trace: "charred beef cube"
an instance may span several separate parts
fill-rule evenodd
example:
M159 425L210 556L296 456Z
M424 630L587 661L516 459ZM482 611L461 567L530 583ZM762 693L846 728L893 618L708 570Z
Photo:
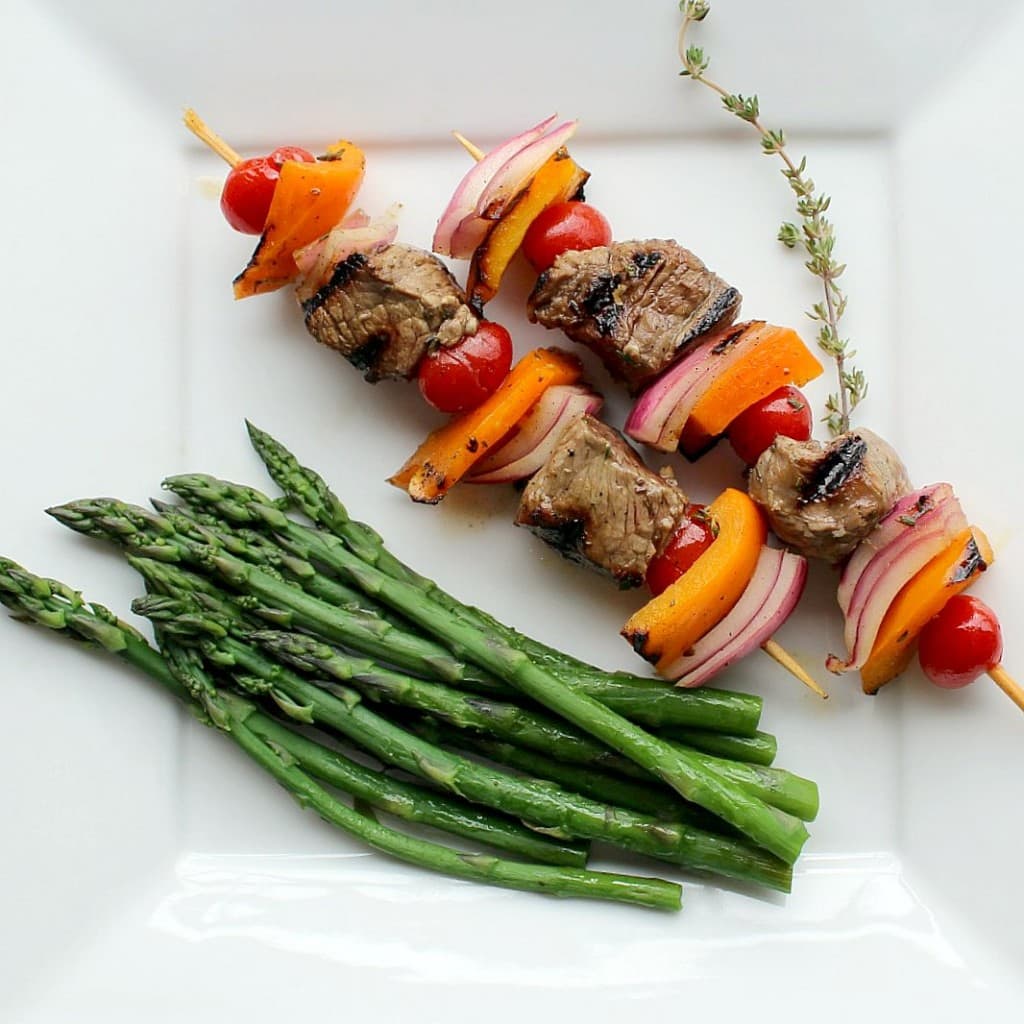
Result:
M340 351L372 382L387 378L411 378L423 354L433 346L450 346L475 333L478 323L460 287L442 262L423 250L397 243L370 255L355 254L337 265L329 281L303 303L306 327L316 340Z
M516 522L530 528L569 559L589 565L613 577L623 588L642 584L649 562L662 549L683 519L688 501L679 486L648 469L617 432L586 414L568 426L545 465L531 478L522 495Z
M706 267L695 255L671 240L624 241L586 250L564 252L538 280L528 302L530 319L548 328L561 328L570 339L590 347L601 357L612 376L624 382L632 393L671 364L691 342L712 327L729 325L737 316L742 295Z
M870 430L860 429L840 435L826 446L815 440L802 442L780 435L761 455L749 474L748 487L751 498L763 509L776 536L803 555L836 563L850 554L900 498L912 489L906 468L892 446Z

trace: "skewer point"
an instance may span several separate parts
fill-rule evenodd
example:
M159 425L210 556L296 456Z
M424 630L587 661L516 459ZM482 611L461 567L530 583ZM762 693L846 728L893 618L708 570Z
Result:
M809 689L822 699L828 699L829 695L806 671L783 647L770 638L762 644L762 650L766 653Z
M478 147L457 131L453 131L451 135L458 141L474 160L479 161L486 155L484 151Z

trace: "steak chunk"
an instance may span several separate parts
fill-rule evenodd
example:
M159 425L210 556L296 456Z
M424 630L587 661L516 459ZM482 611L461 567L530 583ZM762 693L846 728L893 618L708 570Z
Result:
M642 584L649 562L664 546L684 517L688 501L679 486L648 469L617 432L586 414L568 425L548 461L530 480L522 495L516 522L529 527L568 558L591 566L613 577L623 588Z
M548 328L561 328L569 338L592 348L602 359L612 376L624 382L633 393L672 363L692 341L712 327L729 325L738 313L742 295L707 268L695 255L671 240L623 241L585 250L564 252L538 280L528 301L529 318Z
M443 263L428 252L398 243L370 255L355 254L338 264L328 282L302 303L307 328L316 340L340 351L372 382L387 378L410 378L427 349L439 345L447 347L476 332L478 320L466 303L465 295Z
M781 435L764 451L751 471L748 483L750 496L765 512L773 531L784 542L802 554L835 563L846 557L900 498L911 490L908 474L900 458L888 443L869 430L860 429L840 435L827 446L815 441L799 442Z

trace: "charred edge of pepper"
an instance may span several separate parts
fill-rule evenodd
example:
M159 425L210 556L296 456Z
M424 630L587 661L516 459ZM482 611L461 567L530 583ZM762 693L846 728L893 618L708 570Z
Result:
M852 433L840 438L828 447L812 473L804 482L801 488L800 504L804 505L827 499L837 491L859 470L867 451L867 442L858 434Z
M987 571L989 565L981 554L975 538L973 534L967 543L964 556L957 565L950 578L950 584L955 585L967 581L976 575Z

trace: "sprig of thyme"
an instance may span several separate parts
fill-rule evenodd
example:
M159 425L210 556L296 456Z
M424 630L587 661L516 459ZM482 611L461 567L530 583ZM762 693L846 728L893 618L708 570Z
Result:
M836 364L839 390L828 396L824 420L833 436L849 430L851 412L867 395L867 383L863 372L849 362L857 354L840 334L839 323L847 306L847 298L837 283L846 268L834 258L835 235L833 223L825 216L830 204L830 197L816 190L815 182L806 174L806 156L796 164L787 152L784 131L766 129L761 121L758 97L729 92L705 75L710 62L702 47L687 45L687 31L692 24L704 20L711 9L708 0L679 0L683 17L677 46L683 63L682 76L689 77L718 93L726 110L752 126L760 135L764 155L779 157L784 165L782 172L795 196L800 225L784 221L776 237L788 248L802 247L807 256L805 266L823 284L824 298L813 306L807 315L819 324L818 345Z

